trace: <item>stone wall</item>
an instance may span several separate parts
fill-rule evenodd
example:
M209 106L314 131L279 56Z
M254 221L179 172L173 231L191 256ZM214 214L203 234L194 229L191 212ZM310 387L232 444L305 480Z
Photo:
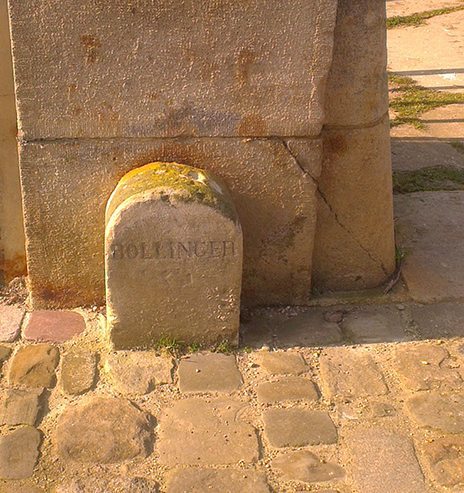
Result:
M317 288L350 289L381 284L394 269L389 150L385 108L385 34L383 1L323 0L311 1L254 0L250 2L216 1L197 2L166 0L154 3L150 1L62 1L31 0L10 3L20 142L20 155L30 284L34 306L70 306L104 302L104 209L109 196L125 172L152 161L174 161L208 169L224 179L234 199L243 228L244 248L244 270L242 300L245 305L308 303L313 272Z
M0 136L0 284L7 282L14 277L25 273L26 267L23 224L16 136L17 130L13 76L8 19L7 0L0 0Z

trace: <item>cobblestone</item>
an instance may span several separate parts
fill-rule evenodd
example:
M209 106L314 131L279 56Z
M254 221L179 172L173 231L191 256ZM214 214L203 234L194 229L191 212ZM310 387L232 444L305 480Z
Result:
M280 448L285 447L301 447L309 445L328 444L337 442L337 431L328 413L297 408L290 408L288 409L269 409L264 412L264 418L265 435L270 444L274 447Z
M464 394L446 395L440 395L435 392L430 394L422 394L412 397L407 403L407 407L409 411L419 425L428 427L450 433L464 433Z
M1 364L6 361L9 357L11 353L11 349L10 348L6 346L0 345L0 364Z
M240 470L224 469L220 470L212 469L183 469L173 471L168 478L167 493L203 493L207 492L216 493L269 493L270 490L267 484L265 475L256 471L245 469Z
M191 398L175 402L173 406L166 409L160 418L158 448L160 462L165 465L218 465L235 464L239 462L250 463L257 461L259 454L258 442L256 430L250 425L240 420L240 414L244 408L244 404L238 401L230 400L214 400L210 402L195 398Z
M55 371L59 358L59 351L56 347L46 344L37 344L22 347L16 352L10 362L9 377L10 384L15 385L21 385L32 388L44 387L48 388L54 386L55 382Z
M399 347L396 351L396 369L403 385L406 389L414 391L427 390L438 388L458 389L463 386L463 381L457 370L449 367L450 359L448 351L443 346L438 346L428 343L424 343L413 346L409 345Z
M342 348L328 348L323 353L320 360L320 365L323 391L329 398L351 398L383 395L388 393L388 389L381 372L371 355L362 349Z
M152 427L147 416L128 401L124 399L97 397L90 397L76 405L68 407L60 417L56 428L55 439L58 453L63 459L86 463L117 463L140 456L144 457L149 453L152 440Z
M265 369L269 373L273 375L290 374L299 375L309 370L303 357L300 353L294 352L274 351L276 352L265 351L261 351L257 354L256 359L257 363Z
M284 480L296 480L308 483L333 481L343 479L345 475L344 469L337 464L330 462L323 461L313 453L303 450L290 452L280 455L272 461L272 466L282 474Z
M39 451L39 447L41 440L40 432L34 428L27 426L15 430L5 435L0 437L0 478L7 479L23 479L31 476L38 459Z
M84 332L85 328L85 322L82 316L78 312L68 311L38 310L31 313L24 329L24 335L25 339L34 341L43 342L62 343Z
M0 304L0 342L12 342L16 340L20 332L21 323L24 316L25 311L17 306L13 305Z
M0 409L0 424L3 424L11 426L18 425L28 425L33 426L35 425L41 409L41 398L43 393L42 390L7 390Z
M257 393L258 401L264 403L268 404L286 401L296 401L300 400L313 401L317 401L319 397L318 391L314 383L310 380L298 377L287 377L274 381L261 383L257 388Z
M63 356L61 366L61 385L64 392L68 394L75 395L83 394L92 388L96 379L97 361L96 354L92 352L79 350L72 350Z
M443 486L448 487L452 487L464 484L464 437L460 435L455 436L441 437L425 444L423 450L431 469L434 479Z
M236 363L235 356L216 353L209 353L207 354L196 354L183 358L180 363L178 371L179 381L179 387L182 392L231 392L238 389L242 384L242 378Z

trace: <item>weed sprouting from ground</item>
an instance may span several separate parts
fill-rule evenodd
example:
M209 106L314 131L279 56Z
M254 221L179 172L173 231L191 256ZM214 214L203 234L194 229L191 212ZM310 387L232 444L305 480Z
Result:
M456 190L464 190L464 169L455 168L449 167L438 166L423 168L418 170L404 171L397 171L393 173L393 187L394 193L402 194L423 191Z
M464 104L464 94L460 93L448 93L426 88L417 84L412 78L390 74L389 79L392 94L397 94L390 100L390 107L396 112L396 116L391 122L392 127L404 124L410 124L419 129L423 129L425 125L420 119L421 115L426 112L436 108L452 104Z
M416 27L425 24L428 19L438 16L452 13L457 11L464 10L464 5L460 6L449 7L414 13L409 15L403 16L394 16L387 19L387 29L391 29L401 27Z

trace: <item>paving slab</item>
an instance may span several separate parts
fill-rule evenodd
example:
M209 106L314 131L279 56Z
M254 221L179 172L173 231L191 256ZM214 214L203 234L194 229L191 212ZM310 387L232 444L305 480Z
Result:
M56 487L53 493L140 493L159 493L158 484L154 481L149 480L142 478L110 477L106 476L106 478L90 477L72 480Z
M431 343L424 343L420 344L399 346L395 351L395 363L394 367L398 374L402 384L406 390L415 391L438 389L442 389L455 390L463 387L464 383L461 376L451 359L449 353L444 347Z
M28 340L47 342L62 343L84 332L85 328L85 322L83 316L76 312L68 311L36 310L29 315L24 332L24 337Z
M0 304L0 342L14 342L20 333L21 323L24 316L25 310L14 305Z
M261 351L256 354L255 359L257 364L265 369L269 374L274 375L290 374L297 375L301 374L309 370L303 357L300 353L292 351Z
M73 395L83 394L92 388L96 380L97 364L97 355L93 352L73 349L67 353L62 357L60 379L62 388L65 393Z
M327 348L322 354L320 360L320 368L323 393L332 399L343 398L353 398L388 394L388 389L383 376L378 366L370 354L364 348L355 348L341 347L339 348Z
M459 150L449 142L441 140L430 135L426 130L415 132L416 137L408 137L408 125L403 125L392 129L392 166L394 171L415 171L425 168L441 166L442 167L450 167L464 169L464 153ZM423 118L431 119L427 115ZM458 137L458 135L452 137Z
M91 396L66 409L59 418L56 429L54 439L58 453L63 459L83 463L116 463L135 458L147 456L151 448L152 436L152 426L147 416L128 401L124 399Z
M183 469L175 470L168 474L167 493L202 493L206 492L215 493L269 493L270 490L263 473L252 470L244 469L240 470L224 469L220 470L212 469L203 469Z
M182 392L232 392L240 387L243 383L241 375L238 369L235 356L216 353L208 353L206 354L196 354L185 357L180 362L178 370L179 383L179 387Z
M404 328L404 324L401 317L400 312L396 307L375 306L373 307L360 307L344 315L341 325L347 338L356 343L368 343L387 342L403 340L407 338Z
M434 339L448 337L464 337L464 303L435 303L430 305L412 305L410 309L412 317L415 322L422 337L430 339Z
M407 401L406 408L419 426L427 427L447 433L464 433L464 394L442 395L435 393L425 393L414 396Z
M258 401L262 403L269 404L287 401L297 401L301 400L306 401L317 401L319 398L319 393L317 388L312 380L291 376L270 382L264 382L258 385L256 390L257 392Z
M269 409L265 411L263 415L264 427L264 433L271 446L279 448L286 447L301 447L309 445L329 444L337 442L337 431L333 422L328 413L319 411L314 411L298 408L289 408L287 409Z
M464 437L461 435L454 436L440 437L434 440L422 444L422 450L431 469L433 477L437 483L445 487L455 487L464 484Z
M351 431L346 434L346 441L350 454L351 459L349 465L356 487L363 493L381 493L390 492L425 493L427 490L423 475L419 466L412 441L406 436L380 427L368 428L361 426Z
M464 224L462 217L464 206L464 192L454 191L450 192L420 192L395 196L395 211L397 227L397 242L406 253L402 270L402 274L408 288L410 295L415 301L427 303L464 298Z
M257 435L254 427L240 420L240 413L246 408L246 404L233 400L214 400L207 402L200 399L190 398L174 402L173 406L164 410L160 417L157 448L161 464L170 466L187 465L198 466L235 464L239 462L248 463L257 462L259 455L259 451Z
M314 454L305 450L287 452L278 456L272 462L272 467L282 474L283 479L289 481L300 481L308 483L317 483L340 480L345 477L345 472L343 468L337 464L329 461L324 461Z
M21 425L27 425L34 426L41 410L42 404L41 399L43 394L43 390L25 390L9 389L3 398L0 409L0 424L12 426Z
M0 437L0 478L5 479L25 479L32 475L39 456L39 448L41 440L41 435L39 431L32 427L29 426L20 428Z
M159 356L154 352L140 351L119 351L108 355L106 365L109 372L110 379L117 390L123 394L145 394L151 392L155 385L172 383L173 379L173 374L174 362L171 357Z
M391 29L387 31L388 45L388 66L391 71L412 77L423 86L445 90L461 90L464 85L464 74L460 71L464 57L464 32L460 27L464 22L464 11L459 11L454 13L437 16L428 20L425 25L418 27L407 27ZM421 8L417 11L428 10L425 8ZM433 44L429 42L423 40L433 40Z
M34 344L36 345L23 346L18 349L10 361L9 374L9 383L13 385L20 385L32 388L44 387L49 388L55 385L55 370L58 364L59 358L59 349L49 344Z

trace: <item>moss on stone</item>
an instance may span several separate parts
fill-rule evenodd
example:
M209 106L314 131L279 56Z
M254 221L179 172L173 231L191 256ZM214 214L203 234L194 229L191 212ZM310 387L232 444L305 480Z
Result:
M107 223L118 206L131 197L146 192L151 192L159 195L160 199L171 203L176 201L200 203L219 210L229 218L236 220L237 216L230 196L225 186L218 179L214 178L205 170L177 163L154 162L132 170L127 173L122 177L108 202L106 210L106 219Z
M464 190L464 170L457 168L437 166L435 167L428 167L417 170L405 171L397 171L393 173L393 185L394 193L401 194L423 191L456 190Z

